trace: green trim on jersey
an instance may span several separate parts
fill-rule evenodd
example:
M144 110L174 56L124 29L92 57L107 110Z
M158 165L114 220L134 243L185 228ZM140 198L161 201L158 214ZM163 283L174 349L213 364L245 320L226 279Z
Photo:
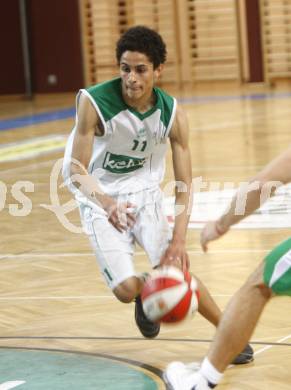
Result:
M95 85L88 88L87 91L92 97L98 106L106 122L110 120L120 112L127 109L127 107L122 98L121 91L121 79L116 79Z
M156 107L160 109L161 111L161 120L166 128L167 129L169 125L169 123L171 119L172 114L174 105L174 99L164 91L162 89L155 87L154 90L157 96L157 102Z
M124 110L128 110L141 120L143 120L152 115L156 110L161 109L161 120L167 129L171 119L174 103L174 98L169 95L161 89L157 87L154 87L154 92L157 98L155 106L145 113L141 113L135 110L124 102L122 95L121 78L118 78L99 84L87 88L87 92L91 95L99 108L106 122L110 120L119 113Z
M291 237L277 246L267 255L265 259L264 278L264 283L269 286L276 295L286 295L291 296Z

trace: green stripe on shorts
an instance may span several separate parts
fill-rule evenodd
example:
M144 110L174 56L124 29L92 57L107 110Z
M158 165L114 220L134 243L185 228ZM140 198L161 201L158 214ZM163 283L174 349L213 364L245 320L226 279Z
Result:
M267 255L265 259L264 278L264 283L269 286L276 295L287 295L291 296L291 237L277 246Z

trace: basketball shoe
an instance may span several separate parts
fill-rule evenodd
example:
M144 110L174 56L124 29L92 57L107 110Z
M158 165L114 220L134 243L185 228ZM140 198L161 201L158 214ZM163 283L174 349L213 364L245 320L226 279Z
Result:
M200 365L196 363L192 363L188 365L186 365L181 362L173 362L168 365L164 374L164 380L167 385L169 390L212 390L215 386L207 381L207 379L203 377L199 371L200 369Z
M199 371L201 366L197 363L184 364L180 362L172 362L166 369L164 375L164 379L167 384L171 390L203 390L212 389L217 386L207 381L207 380ZM245 348L232 362L232 364L245 364L253 361L253 349L248 343Z
M236 357L232 362L231 364L237 365L246 364L252 362L254 359L254 352L252 347L248 344L247 344L243 351L238 355Z
M135 320L138 327L143 336L147 338L154 338L159 334L160 330L160 325L159 323L155 323L149 320L145 315L143 310L142 303L140 295L135 298Z

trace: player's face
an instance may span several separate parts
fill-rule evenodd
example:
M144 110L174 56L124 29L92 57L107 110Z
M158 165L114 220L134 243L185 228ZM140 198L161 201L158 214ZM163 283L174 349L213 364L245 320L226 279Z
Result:
M155 82L158 78L162 70L162 66L160 66L156 69L153 68L153 65L145 54L139 52L127 51L121 56L120 63L120 75L122 80L123 88L123 93L131 100L138 100L144 97L151 97L153 88Z

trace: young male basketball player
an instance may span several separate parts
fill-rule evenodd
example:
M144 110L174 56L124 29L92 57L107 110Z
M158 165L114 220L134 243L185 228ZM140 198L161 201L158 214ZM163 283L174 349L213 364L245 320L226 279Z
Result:
M127 303L136 300L135 316L137 324L143 336L150 338L157 336L160 329L159 325L148 320L144 315L139 294L145 281L135 273L133 262L134 243L138 242L145 250L153 267L163 264L172 263L186 269L189 263L185 245L188 217L189 196L192 179L190 153L188 143L188 125L185 113L177 104L176 100L154 85L161 75L166 57L166 47L160 35L151 29L138 25L128 30L117 42L116 55L120 73L119 78L81 90L77 96L77 115L76 124L70 136L66 147L63 171L64 177L79 203L82 222L92 244L102 275L114 294L122 302ZM176 186L176 205L183 205L183 211L176 216L172 234L162 208L162 195L159 185L164 176L165 156L168 139L171 145L175 182L183 185L180 192ZM215 325L219 322L221 313L202 283L198 285L201 293L199 312ZM247 346L246 350L236 358L236 363L245 363L253 360L251 347Z
M173 390L204 390L214 388L220 381L226 368L237 354L249 340L265 306L272 296L281 295L291 296L291 237L271 251L257 269L253 272L245 283L230 301L223 315L207 357L203 361L201 367L197 364L187 366L180 362L171 363L166 370L165 377ZM291 148L280 155L264 168L249 184L250 191L248 191L244 214L238 216L235 211L239 199L245 199L245 189L239 191L232 201L229 211L216 221L207 223L201 233L201 247L206 251L209 242L220 237L228 231L231 226L252 213L267 199L267 194L272 194L276 188L291 181Z

